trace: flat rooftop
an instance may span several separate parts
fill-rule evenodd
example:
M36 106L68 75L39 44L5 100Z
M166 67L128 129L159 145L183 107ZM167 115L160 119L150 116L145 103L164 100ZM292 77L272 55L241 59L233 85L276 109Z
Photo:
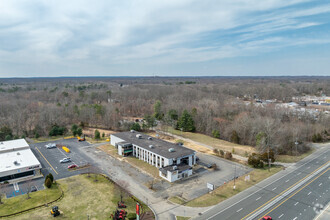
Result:
M14 170L19 170L19 172L23 172L25 171L32 170L34 169L29 169L29 167L34 167L39 166L41 169L41 167L40 163L31 150L29 146L25 140L23 139L18 139L20 140L7 141L1 142L4 143L0 145L0 173L9 171ZM14 144L17 143L17 145ZM11 143L6 143L9 142Z
M2 141L0 143L0 155L3 152L17 150L22 149L26 149L30 148L28 144L25 139L16 139L18 140Z
M139 132L134 131L136 132L133 133L129 131L127 132L123 132L112 134L112 135L117 137L125 141L131 143L147 150L154 153L162 156L169 159L182 157L185 156L191 155L195 153L196 152L192 150L185 147L156 138L150 136ZM138 138L135 136L139 134L143 137L142 138ZM170 148L174 148L174 152L169 152ZM148 147L153 144L153 148ZM153 139L150 140L148 139L149 137Z

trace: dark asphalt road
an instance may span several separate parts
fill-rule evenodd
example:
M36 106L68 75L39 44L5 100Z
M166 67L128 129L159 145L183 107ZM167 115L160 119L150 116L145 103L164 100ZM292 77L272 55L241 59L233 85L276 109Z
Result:
M320 207L324 207L329 202L330 196L329 188L330 184L329 176L330 162L329 163L330 153L329 144L313 154L287 169L279 172L266 180L217 205L200 216L196 219L258 219L267 214L273 217L273 219L312 219L320 212Z

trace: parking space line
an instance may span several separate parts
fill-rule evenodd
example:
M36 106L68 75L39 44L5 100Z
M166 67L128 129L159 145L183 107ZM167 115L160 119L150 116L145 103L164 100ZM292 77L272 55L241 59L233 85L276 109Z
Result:
M36 148L40 154L50 166L57 175L59 174L57 172L50 163L41 152L37 147Z

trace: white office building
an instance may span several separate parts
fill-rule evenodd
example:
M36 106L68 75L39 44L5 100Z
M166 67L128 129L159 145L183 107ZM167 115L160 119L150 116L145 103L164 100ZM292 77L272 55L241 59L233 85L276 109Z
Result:
M118 150L118 154L124 156L133 156L138 158L158 168L159 168L159 175L170 182L174 182L175 181L192 175L192 167L196 162L196 152L183 146L175 144L134 131L128 132L122 132L111 135L111 145L115 146Z
M41 164L40 163L31 150L27 142L23 139L7 141L0 142L0 182L8 181L9 182L18 180L23 178L25 179L36 175L40 175Z

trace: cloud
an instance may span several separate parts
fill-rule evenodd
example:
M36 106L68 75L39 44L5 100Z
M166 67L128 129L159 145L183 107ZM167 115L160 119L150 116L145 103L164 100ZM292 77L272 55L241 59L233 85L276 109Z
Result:
M153 65L158 64L165 65L174 65L182 63L197 63L249 56L262 56L262 54L303 45L328 44L329 33L317 27L329 26L329 19L330 5L319 1L297 0L238 0L206 1L179 0L158 1L148 0L114 1L91 1L87 0L55 1L24 1L9 0L0 2L0 75L7 72L19 74L12 65L19 65L27 67L27 72L41 71L35 66L47 64L52 68L52 72L64 72L60 67L71 67L64 71L65 75L82 70L76 67L79 62L89 65L89 69L96 68L100 71L112 73L113 69L108 66L129 65L133 71L135 66L140 67L140 71L144 71L140 64Z

